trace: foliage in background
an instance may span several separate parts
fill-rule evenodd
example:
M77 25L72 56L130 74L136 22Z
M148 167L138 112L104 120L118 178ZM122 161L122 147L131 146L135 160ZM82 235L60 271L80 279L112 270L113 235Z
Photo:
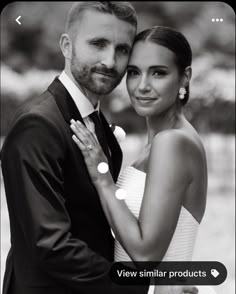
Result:
M138 32L154 25L163 25L176 28L183 32L191 44L193 52L193 77L191 83L191 99L185 109L187 117L199 131L204 133L211 132L234 133L235 119L235 14L231 7L223 2L158 2L132 2L137 12L139 21ZM32 99L43 91L63 68L64 64L64 59L60 51L59 44L60 35L64 32L64 27L67 11L73 2L13 2L4 8L1 17L1 134L5 135L9 128L9 124L16 109L27 99ZM110 120L124 127L127 132L143 132L145 128L145 120L137 116L130 104L124 79L120 86L109 95L103 104L106 113ZM223 22L213 23L210 19L222 16ZM17 15L21 15L21 27L14 21Z

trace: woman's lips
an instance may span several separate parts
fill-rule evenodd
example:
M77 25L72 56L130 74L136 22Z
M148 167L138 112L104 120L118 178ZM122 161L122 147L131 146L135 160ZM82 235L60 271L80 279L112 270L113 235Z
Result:
M156 100L156 98L150 97L145 97L139 96L135 98L140 101L152 101Z

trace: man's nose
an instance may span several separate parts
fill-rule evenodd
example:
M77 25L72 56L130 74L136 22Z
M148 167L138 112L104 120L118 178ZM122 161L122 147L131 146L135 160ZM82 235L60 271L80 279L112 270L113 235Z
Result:
M101 61L101 64L105 65L108 69L111 69L115 67L116 62L115 49L111 47L109 48L104 52L103 57Z

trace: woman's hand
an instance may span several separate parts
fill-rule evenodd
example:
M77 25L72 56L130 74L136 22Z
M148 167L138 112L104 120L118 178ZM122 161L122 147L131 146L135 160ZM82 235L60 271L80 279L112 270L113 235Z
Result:
M154 292L154 294L198 294L199 291L198 291L197 287L193 286L156 286Z
M108 161L103 151L94 134L83 125L80 121L76 121L72 119L70 127L74 133L72 138L76 144L80 149L84 157L85 162L92 181L96 185L98 184L109 183L109 181L113 181L110 172L109 173Z

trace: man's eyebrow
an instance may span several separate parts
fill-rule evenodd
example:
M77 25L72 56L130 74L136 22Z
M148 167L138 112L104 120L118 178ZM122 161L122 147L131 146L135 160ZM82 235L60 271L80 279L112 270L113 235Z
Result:
M91 38L87 40L89 41L98 41L105 42L109 42L106 38L102 37L91 37Z
M111 42L107 39L103 37L90 37L92 38L88 39L88 42L101 42L107 43ZM131 51L132 46L130 44L126 43L121 43L117 44L117 47L125 48L126 49L130 51Z

